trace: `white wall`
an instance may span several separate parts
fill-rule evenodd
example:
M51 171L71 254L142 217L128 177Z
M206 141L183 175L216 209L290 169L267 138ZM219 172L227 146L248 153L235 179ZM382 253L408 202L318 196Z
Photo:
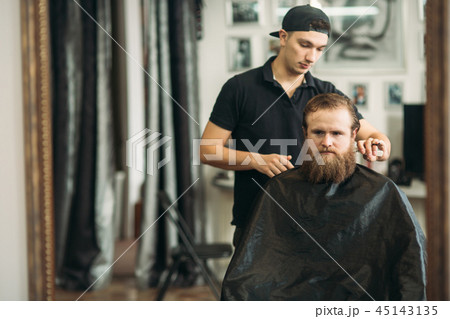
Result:
M403 114L402 109L392 110L385 110L385 82L390 81L399 81L403 83L404 89L404 103L411 103L423 102L425 98L423 89L425 70L425 59L419 56L420 41L419 34L423 34L424 27L423 22L419 21L418 6L418 1L410 1L402 0L401 18L403 23L404 34L405 50L405 67L404 71L386 74L375 71L359 72L347 70L338 74L325 71L313 70L313 74L324 80L331 81L346 94L350 95L350 83L361 82L367 83L369 87L369 105L367 110L361 110L365 118L378 129L387 134L392 143L391 159L402 156ZM200 123L203 130L207 122L216 98L222 86L234 73L228 72L226 63L227 59L227 38L231 36L252 37L252 67L263 65L267 58L267 40L271 38L268 33L279 29L280 25L274 24L273 12L276 1L268 0L262 0L263 8L263 23L256 25L233 26L227 25L225 10L227 1L219 0L205 0L203 15L203 38L199 43L199 54L200 94L201 102ZM218 170L211 167L204 167L205 177L203 182L207 184L207 202L206 206L210 215L209 225L215 225L212 233L225 239L230 238L233 230L232 226L224 229L223 223L230 225L231 217L232 197L229 191L210 187L212 178ZM383 172L387 171L387 162L377 164L376 169ZM418 209L423 213L419 204Z
M0 139L1 150L0 183L0 300L28 300L27 283L26 232L26 220L24 160L22 86L21 66L20 1L0 0L0 69L2 73L0 81Z

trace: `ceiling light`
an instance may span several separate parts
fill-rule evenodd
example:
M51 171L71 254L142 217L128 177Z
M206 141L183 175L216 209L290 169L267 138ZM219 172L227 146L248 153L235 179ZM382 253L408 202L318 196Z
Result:
M352 7L324 7L322 10L329 16L361 16L378 15L380 11L379 8L375 7L361 6L356 6Z

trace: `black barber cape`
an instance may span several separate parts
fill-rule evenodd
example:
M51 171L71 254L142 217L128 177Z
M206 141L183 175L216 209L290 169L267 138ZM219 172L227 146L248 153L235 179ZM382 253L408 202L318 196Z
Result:
M222 289L222 300L412 300L426 300L425 289L426 284L425 271L426 257L424 236L409 202L404 193L389 179L363 166L357 165L355 173L341 184L310 184L302 179L299 169L292 169L268 181L255 205L251 220L237 248L226 273Z

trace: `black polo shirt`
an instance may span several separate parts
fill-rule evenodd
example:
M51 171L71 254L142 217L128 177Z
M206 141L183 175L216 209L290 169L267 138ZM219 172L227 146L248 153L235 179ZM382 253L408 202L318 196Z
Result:
M305 75L305 81L296 90L290 99L280 84L274 79L271 64L275 57L271 57L263 66L235 76L225 83L217 99L210 117L210 122L232 132L236 150L256 152L262 154L269 154L274 153L293 156L291 162L295 165L299 155L304 139L302 128L303 111L306 104L312 97L321 93L337 93L345 95L334 87L330 82L322 81L312 76L309 71ZM251 211L252 204L260 189L253 179L263 186L269 177L254 170L235 171L233 218L232 223L238 227L245 227ZM357 112L358 117L362 119L361 115Z

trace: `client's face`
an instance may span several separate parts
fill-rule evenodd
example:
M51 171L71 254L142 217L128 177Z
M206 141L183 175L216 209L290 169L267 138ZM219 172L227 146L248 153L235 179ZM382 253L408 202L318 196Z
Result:
M320 110L308 115L307 119L308 128L305 134L307 139L311 139L313 141L321 155L325 165L320 165L316 160L304 162L302 170L311 183L329 182L340 183L350 176L354 171L356 164L354 146L356 131L351 131L351 118L349 112L343 108L332 110ZM313 160L316 157L312 156Z

